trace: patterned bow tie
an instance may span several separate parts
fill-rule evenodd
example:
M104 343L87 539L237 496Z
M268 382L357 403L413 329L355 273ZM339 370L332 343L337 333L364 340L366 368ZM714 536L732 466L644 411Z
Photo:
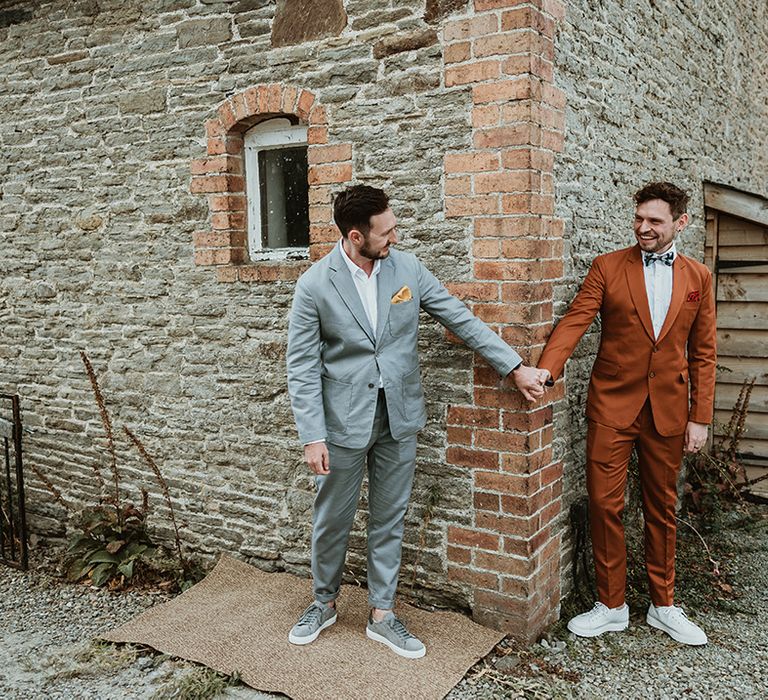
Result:
M664 254L658 255L651 253L644 253L644 263L646 267L657 261L662 263L668 266L672 266L673 263L674 253L670 251Z

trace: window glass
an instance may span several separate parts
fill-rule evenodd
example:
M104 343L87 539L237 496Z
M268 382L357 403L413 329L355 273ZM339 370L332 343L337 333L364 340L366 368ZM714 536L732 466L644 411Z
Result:
M308 172L307 158L306 127L292 124L287 118L276 118L260 123L245 134L245 169L248 206L248 239L250 256L255 259L274 257L306 257L309 241Z
M279 148L259 151L258 156L262 248L277 248L308 246L309 216L308 207L307 150L306 146Z

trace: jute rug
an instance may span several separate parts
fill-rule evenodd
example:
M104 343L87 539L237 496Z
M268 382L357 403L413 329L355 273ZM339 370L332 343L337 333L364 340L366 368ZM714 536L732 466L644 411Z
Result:
M337 623L323 632L316 642L299 648L288 643L286 634L311 599L311 582L288 574L264 572L230 557L223 555L213 571L202 581L169 602L151 608L125 624L100 636L107 641L145 644L164 653L200 663L228 675L236 671L244 682L263 691L281 692L297 700L427 700L443 698L476 660L487 654L504 635L477 625L459 613L431 613L406 605L398 605L398 613L406 620L411 632L426 642L427 656L416 660L404 659L364 635L368 608L365 590L345 585L338 602L339 612Z

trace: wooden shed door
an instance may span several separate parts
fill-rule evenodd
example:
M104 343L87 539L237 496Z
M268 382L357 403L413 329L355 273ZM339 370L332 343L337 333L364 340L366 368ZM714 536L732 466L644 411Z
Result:
M751 479L768 473L768 201L756 196L717 186L706 185L705 200L707 207L707 263L713 271L717 306L718 363L723 369L718 369L715 399L715 437L722 433L723 426L727 424L745 378L756 378L749 405L745 434L740 443L739 454ZM755 494L768 496L768 479L752 487Z

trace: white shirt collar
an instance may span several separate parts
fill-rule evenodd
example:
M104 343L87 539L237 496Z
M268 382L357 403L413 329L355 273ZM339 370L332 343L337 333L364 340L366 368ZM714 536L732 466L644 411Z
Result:
M368 276L365 271L353 262L346 252L343 245L343 238L339 240L339 245L343 260L344 260L352 276L354 277L359 274L361 274L368 279ZM377 258L374 262L373 270L371 276L372 277L378 274L379 272L381 260Z

